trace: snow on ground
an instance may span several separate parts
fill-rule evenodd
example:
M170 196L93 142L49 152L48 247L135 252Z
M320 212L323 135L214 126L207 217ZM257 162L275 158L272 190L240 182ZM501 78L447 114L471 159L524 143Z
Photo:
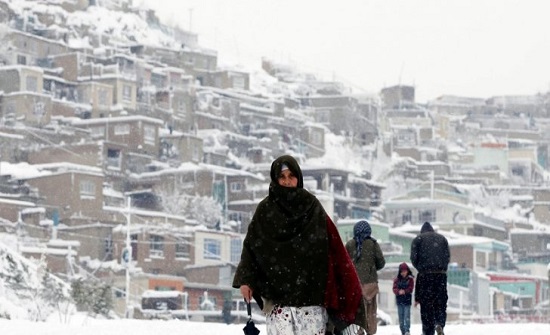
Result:
M111 335L131 334L135 335L168 334L175 334L226 335L242 335L244 323L228 325L217 323L207 323L173 320L169 321L127 320L116 320L78 319L73 318L67 323L49 322L41 323L19 320L0 320L0 329L2 334L17 335ZM445 335L506 335L529 334L535 335L550 334L550 324L534 323L521 323L519 324L482 324L448 325L445 329ZM397 325L396 325L378 327L377 335L401 335ZM421 327L418 323L411 327L411 335L421 335ZM257 325L261 335L266 335L265 325Z

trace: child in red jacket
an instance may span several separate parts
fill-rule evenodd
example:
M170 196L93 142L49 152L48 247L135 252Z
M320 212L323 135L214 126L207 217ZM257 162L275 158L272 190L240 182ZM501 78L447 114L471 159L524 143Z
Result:
M414 278L410 269L406 263L399 264L399 269L397 277L393 280L393 291L396 296L396 303L398 311L399 324L402 335L410 335L410 313L412 302L412 293L414 289Z

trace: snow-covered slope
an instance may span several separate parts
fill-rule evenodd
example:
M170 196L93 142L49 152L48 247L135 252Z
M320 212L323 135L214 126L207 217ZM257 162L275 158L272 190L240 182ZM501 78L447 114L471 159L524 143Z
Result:
M159 47L178 47L182 44L173 37L173 32L167 27L158 23L154 17L148 16L148 11L134 8L124 11L111 10L101 6L90 6L84 10L67 10L61 4L68 1L48 1L13 0L9 1L3 1L16 16L28 22L31 17L34 24L39 24L39 17L47 16L49 25L42 27L52 30L58 29L59 31L67 34L67 44L72 47L91 47L89 40L90 36L100 37L104 36L109 37L112 43L129 44L141 44Z
M24 319L38 321L44 321L56 313L62 318L75 310L69 300L69 286L56 277L46 272L44 263L41 259L35 263L22 257L19 253L13 250L4 243L0 242L0 319Z

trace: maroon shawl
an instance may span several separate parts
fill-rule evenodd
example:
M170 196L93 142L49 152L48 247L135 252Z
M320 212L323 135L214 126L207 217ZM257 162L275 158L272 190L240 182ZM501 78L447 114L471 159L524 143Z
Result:
M343 244L336 227L327 215L327 230L329 242L328 277L325 295L325 305L330 316L336 322L349 324L356 323L362 326L365 325L358 318L358 313L360 309L362 300L362 291L360 282L353 263Z

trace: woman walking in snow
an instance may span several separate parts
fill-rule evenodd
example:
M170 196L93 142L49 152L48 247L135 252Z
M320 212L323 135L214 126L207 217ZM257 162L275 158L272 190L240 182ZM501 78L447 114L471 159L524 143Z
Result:
M371 228L369 223L365 220L361 220L356 223L354 227L354 237L346 243L346 248L349 254L352 259L360 279L364 299L366 300L367 323L367 335L372 335L376 334L377 328L377 296L379 291L378 282L378 276L377 271L382 269L385 265L385 259L378 243L371 235Z
M398 312L399 324L402 335L410 335L410 314L412 302L412 293L414 289L414 278L408 264L404 262L399 265L398 273L393 282L393 291L396 296L396 303Z
M249 303L253 297L266 314L266 329L268 335L324 335L329 321L340 330L353 323L366 327L358 312L362 307L361 287L356 273L335 226L316 197L303 188L303 179L302 172L297 162L293 157L286 155L278 158L272 163L270 174L271 180L268 196L259 203L248 229L244 240L240 263L237 268L232 287L239 288L245 300Z

